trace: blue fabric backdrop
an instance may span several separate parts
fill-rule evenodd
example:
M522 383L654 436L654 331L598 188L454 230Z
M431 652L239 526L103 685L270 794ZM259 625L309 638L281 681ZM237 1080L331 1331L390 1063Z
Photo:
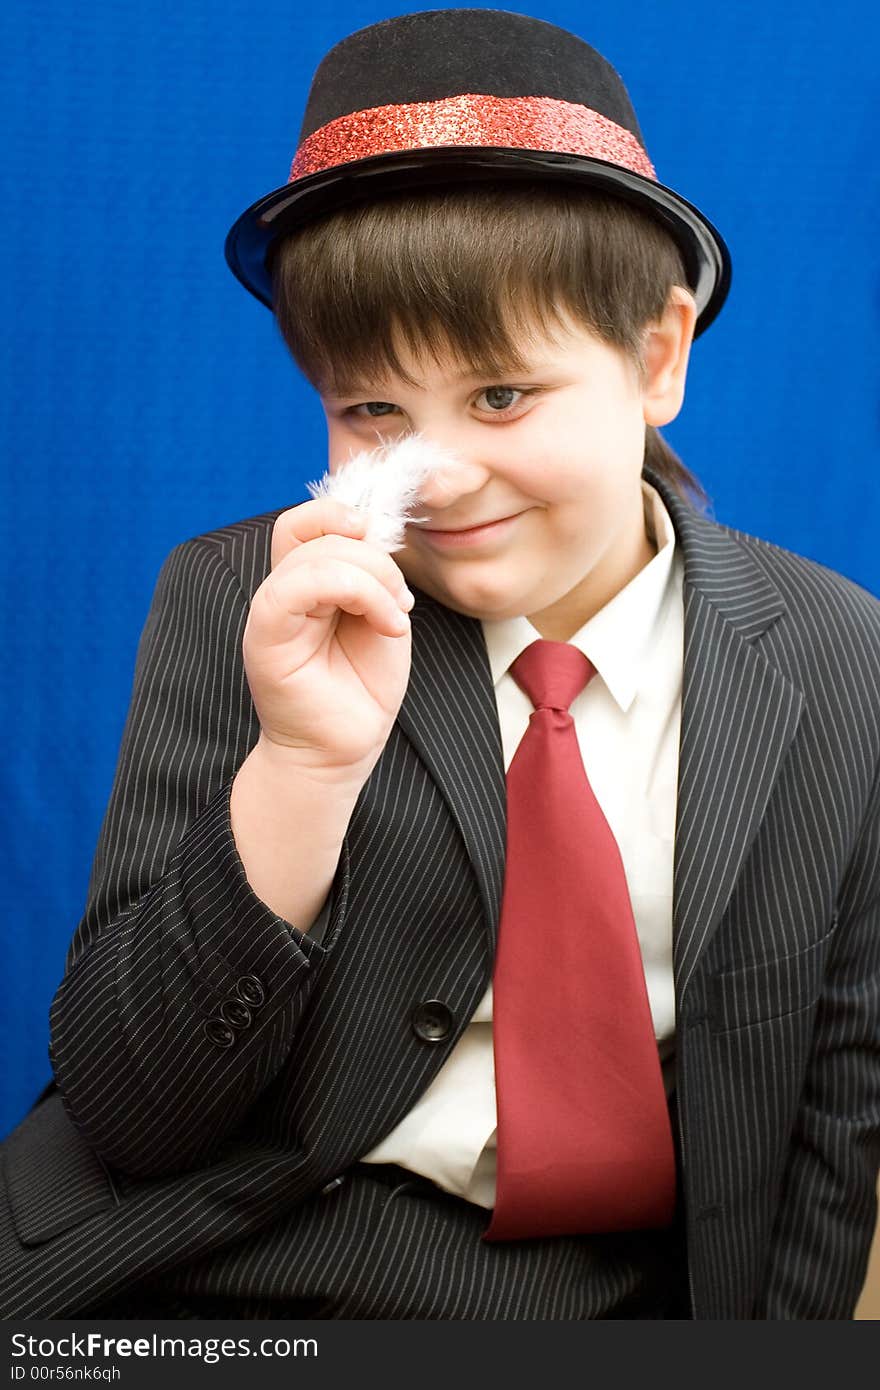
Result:
M304 482L325 467L321 409L287 357L270 315L237 285L222 260L224 233L245 205L286 180L310 75L326 48L353 29L414 6L367 2L310 7L264 0L258 10L244 0L145 0L129 8L115 1L7 0L0 22L5 78L0 95L7 199L0 229L2 248L2 621L2 836L5 870L0 1011L0 1134L13 1127L47 1079L47 1010L78 917L127 705L136 646L160 564L172 545L205 529L304 498ZM705 210L729 241L735 262L732 295L720 318L694 350L686 409L667 435L708 489L718 518L820 560L880 594L877 372L880 344L877 256L876 6L868 0L742 3L705 9L687 1L593 5L535 2L520 8L579 32L608 56L627 81L659 176Z

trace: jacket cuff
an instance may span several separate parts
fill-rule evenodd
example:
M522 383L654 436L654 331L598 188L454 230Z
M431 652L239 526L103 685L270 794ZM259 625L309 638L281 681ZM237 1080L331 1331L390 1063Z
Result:
M321 941L280 917L257 896L248 881L233 836L230 811L232 780L222 786L181 840L175 856L186 912L198 958L198 975L212 993L226 996L248 975L257 978L267 996L288 996L292 990L300 989L337 940L345 913L349 882L348 846L344 842L337 873L326 904L326 927Z

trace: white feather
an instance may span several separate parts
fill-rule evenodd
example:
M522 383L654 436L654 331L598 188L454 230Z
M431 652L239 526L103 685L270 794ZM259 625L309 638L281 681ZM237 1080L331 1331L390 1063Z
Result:
M364 512L367 518L366 541L390 553L403 547L406 524L419 524L429 518L412 518L408 513L418 502L422 486L429 477L458 463L455 455L426 440L420 434L408 434L401 441L384 444L373 450L364 450L354 455L333 473L325 473L319 481L306 483L312 498L330 497Z

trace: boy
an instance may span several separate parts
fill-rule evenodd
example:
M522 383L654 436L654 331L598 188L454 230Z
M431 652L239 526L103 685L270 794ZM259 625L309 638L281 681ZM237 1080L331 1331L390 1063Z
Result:
M352 1318L845 1318L853 1314L873 1229L880 1107L876 939L880 898L880 603L818 565L704 519L687 499L695 483L655 432L681 408L691 340L720 310L730 277L725 245L699 212L655 180L621 81L596 53L564 30L508 12L453 10L403 16L350 36L315 74L291 183L248 210L231 231L226 253L238 277L267 303L327 410L331 468L362 447L416 430L459 455L459 467L427 484L402 552L381 553L337 504L320 499L195 539L168 558L146 626L116 784L98 848L90 902L53 1008L52 1052L60 1094L41 1103L8 1142L0 1304L9 1318L102 1314Z

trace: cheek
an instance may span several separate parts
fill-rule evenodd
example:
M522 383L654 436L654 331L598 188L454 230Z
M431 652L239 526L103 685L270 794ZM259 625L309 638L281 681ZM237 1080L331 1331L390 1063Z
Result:
M498 455L493 472L524 499L530 499L540 506L555 506L575 496L583 476L584 459L576 451L545 429L529 437L521 437Z
M328 468L330 472L334 472L355 453L363 446L352 431L339 422L335 422L333 426L328 429Z
M580 508L591 496L600 496L606 483L604 462L601 451L594 455L587 447L561 448L558 440L554 445L532 455L519 466L508 470L507 475L510 481L524 496L533 498L537 504L552 509L551 516Z
M542 442L543 452L532 451L530 463L520 478L520 485L550 505L559 507L562 516L580 515L603 514L619 505L632 486L633 478L641 473L644 450L644 422L633 412L597 409L589 413L578 412L573 423L561 426L555 435L545 434Z
M551 505L578 505L591 493L601 495L608 483L609 466L617 461L620 448L619 423L615 426L612 412L603 412L596 402L589 406L578 400L567 409L550 412L535 421L535 427L517 437L505 459L504 472L508 480L524 494Z
M542 515L543 533L550 544L558 547L558 552L581 554L603 543L603 538L613 531L625 506L629 485L626 472L616 466L609 466L608 457L600 452L594 456L583 451L565 467L557 467L543 494L547 509Z

